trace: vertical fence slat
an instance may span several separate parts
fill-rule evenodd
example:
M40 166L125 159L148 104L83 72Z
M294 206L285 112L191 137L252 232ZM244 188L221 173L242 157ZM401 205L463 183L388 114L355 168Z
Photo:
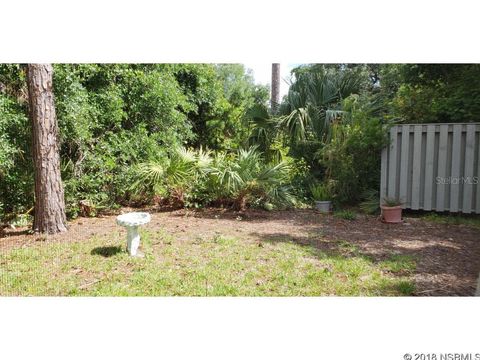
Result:
M422 129L422 125L415 125L414 130L413 159L412 184L411 208L415 210L415 209L419 209L420 185L421 163L421 151Z
M400 173L399 198L402 202L404 207L406 207L408 183L408 173L409 151L410 125L403 125L402 128L401 156Z
M480 183L477 183L476 186L476 199L475 212L478 214L480 214ZM479 135L478 143L477 145L478 149L477 164L477 181L480 181L480 133Z
M432 199L434 184L433 174L434 170L434 155L435 129L435 125L427 125L426 148L425 170L424 189L424 199L423 210L432 210Z
M380 196L380 203L382 203L382 201L387 195L387 173L388 167L387 169L388 163L388 149L389 148L385 147L382 149L381 158L381 175Z
M472 210L472 206L474 167L475 134L476 126L474 125L467 125L466 128L465 158L464 177L465 182L464 185L463 197L462 212L466 213L470 213Z
M444 182L446 175L446 168L448 144L448 125L440 125L439 145L438 156L438 178L439 182L437 183L436 210L439 211L445 211L445 190L446 186Z
M480 185L478 181L480 177L480 123L475 123L453 124L406 124L392 127L390 133L390 143L382 151L381 165L380 194L382 199L386 196L399 199L403 204L404 208L454 212L475 213L480 214Z
M459 186L460 177L461 155L461 143L462 125L455 124L453 127L452 155L451 177L450 182L450 212L457 212L459 209L460 184Z
M396 187L397 153L397 138L398 140L397 126L393 126L390 131L390 150L389 157L388 162L389 160L388 181L388 197L395 197Z

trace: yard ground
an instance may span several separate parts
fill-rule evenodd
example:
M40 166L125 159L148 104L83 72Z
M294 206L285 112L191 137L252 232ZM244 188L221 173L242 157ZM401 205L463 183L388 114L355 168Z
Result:
M272 211L250 210L243 214L217 209L198 210L184 210L152 213L152 221L142 229L141 249L145 254L145 258L130 258L125 251L125 230L115 224L115 217L81 218L71 222L69 232L49 237L28 234L28 229L7 230L0 239L0 295L112 295L152 296L156 295L207 296L322 296L332 295L389 296L413 295L424 296L457 295L473 295L480 270L480 239L479 230L475 222L465 224L442 221L441 217L426 218L407 217L405 224L391 225L382 223L374 216L358 215L356 220L347 220L331 215L322 215L312 210Z

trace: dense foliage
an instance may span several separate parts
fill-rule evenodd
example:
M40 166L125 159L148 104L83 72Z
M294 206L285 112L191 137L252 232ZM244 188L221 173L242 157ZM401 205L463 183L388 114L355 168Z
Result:
M291 193L290 165L286 160L269 164L255 147L240 149L235 152L218 151L214 153L200 149L196 151L183 148L176 149L170 153L168 158L164 160L140 164L137 170L137 179L132 187L143 194L143 198L159 196L171 204L176 205L198 206L204 204L232 205L239 210L243 210L249 205L284 206L293 205L295 201Z
M129 186L135 181L134 164L166 158L168 150L184 145L195 146L201 145L221 150L238 148L247 130L247 125L243 120L246 110L255 103L264 104L268 98L268 92L265 87L255 85L252 78L241 65L175 64L147 65L105 64L56 64L54 68L54 90L61 145L62 177L64 182L68 215L75 216L81 212L84 204L97 210L137 201ZM23 67L19 65L0 65L0 210L5 214L25 212L33 206L33 180L30 144L31 133L28 116L25 76Z
M314 183L321 181L332 189L331 198L339 203L356 203L361 200L372 201L372 196L379 187L380 171L380 151L387 143L386 133L390 123L476 122L480 117L480 65L384 64L354 64L320 65L316 64L303 66L294 70L294 79L281 108L282 115L277 121L286 136L291 157L304 159L312 176L307 180Z
M393 100L393 104L400 115L408 122L414 123L429 122L475 122L480 118L480 66L476 65L411 65L402 68L400 81L402 82L396 95Z
M252 75L240 64L55 64L54 69L54 91L60 134L62 176L69 216L90 215L125 204L138 205L153 201L178 206L228 205L242 209L248 206L280 207L305 202L312 198L312 190L322 185L329 188L329 197L340 203L355 203L372 195L379 185L380 151L386 143L386 133L390 123L462 122L477 121L480 117L480 65L372 64L303 65L293 70L289 91L274 115L268 107L268 87L255 85ZM30 124L28 118L27 95L24 66L16 64L2 64L0 68L0 219L30 211L34 204Z

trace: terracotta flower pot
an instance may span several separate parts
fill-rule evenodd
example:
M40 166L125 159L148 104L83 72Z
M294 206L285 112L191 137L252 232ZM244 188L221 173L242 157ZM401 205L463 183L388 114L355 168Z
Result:
M381 208L383 221L387 223L398 223L402 222L402 208L403 207L399 206L390 207L382 205Z

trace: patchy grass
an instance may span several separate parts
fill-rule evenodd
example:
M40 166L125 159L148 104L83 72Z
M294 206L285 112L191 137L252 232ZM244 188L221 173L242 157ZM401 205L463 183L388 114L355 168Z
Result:
M408 296L413 294L415 290L415 285L413 282L405 280L406 281L401 281L397 284L397 288L401 293L403 295Z
M380 263L384 269L393 273L401 274L410 274L414 272L416 268L416 262L413 256L407 255L393 254L386 260Z
M341 255L346 256L362 256L360 252L360 251L356 245L349 242L345 240L337 240L336 242L337 246L337 250Z
M350 210L341 210L334 213L334 215L335 217L340 218L346 220L356 220L357 216L356 213Z
M331 253L323 252L310 245L300 245L286 239L282 241L266 239L262 242L244 240L219 233L209 237L198 236L192 239L181 241L161 230L142 232L142 250L145 254L145 258L132 258L125 253L123 235L118 232L102 237L97 237L69 243L57 243L41 242L28 247L9 250L0 256L0 295L141 296L309 296L332 295L361 296L388 296L411 295L415 288L408 273L414 268L413 259L396 256L379 264L360 253L356 247L345 241L338 242L338 251Z
M480 216L476 215L472 215L468 216L469 215L453 214L440 214L432 212L420 217L424 220L436 223L451 225L464 225L479 229L480 229Z

